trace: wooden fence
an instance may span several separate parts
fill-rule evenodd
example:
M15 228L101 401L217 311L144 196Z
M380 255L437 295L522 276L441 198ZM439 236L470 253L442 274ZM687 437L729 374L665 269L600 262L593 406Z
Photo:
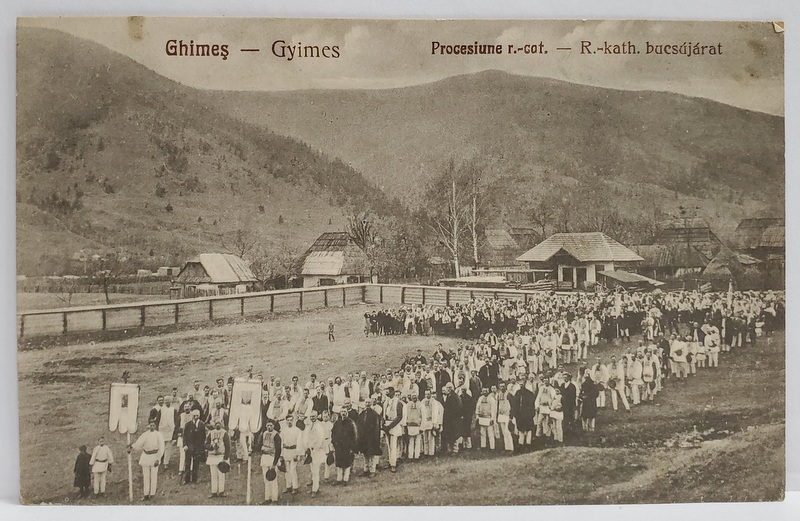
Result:
M17 314L18 338L26 338L174 325L199 323L228 318L261 316L271 313L289 312L349 306L365 303L392 306L407 304L425 304L441 306L468 302L474 298L503 298L527 301L529 296L541 292L497 289L398 285L386 284L354 284L273 291L177 300L155 301L114 305L79 307L21 312Z

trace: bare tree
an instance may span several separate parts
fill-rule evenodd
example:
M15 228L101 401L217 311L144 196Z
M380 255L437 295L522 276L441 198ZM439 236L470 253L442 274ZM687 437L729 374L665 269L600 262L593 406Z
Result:
M532 207L529 214L534 225L540 229L540 240L544 240L547 236L547 228L552 224L554 215L553 207L547 203L544 199L542 199Z
M437 177L428 193L430 199L429 204L431 226L438 239L440 244L446 248L452 257L456 277L460 277L460 249L462 245L460 241L465 231L470 210L470 206L465 199L468 199L468 191L464 189L455 166L455 162L451 159L443 172Z
M54 294L57 299L66 307L70 307L72 298L75 293L79 291L80 285L77 279L65 279L59 286L59 292Z
M298 270L300 257L299 251L285 240L278 244L268 248L258 248L253 250L250 254L250 268L252 272L264 289L268 287L270 282L284 276L287 285L292 275Z
M222 244L223 248L237 255L241 258L245 258L253 249L257 243L258 239L255 235L242 229L238 229L233 235L233 236L226 239L225 235L222 236Z
M481 184L483 167L477 161L472 160L463 167L465 177L467 181L470 205L469 219L467 222L467 227L470 232L473 260L475 266L479 266L479 229L482 224L481 200L482 182Z

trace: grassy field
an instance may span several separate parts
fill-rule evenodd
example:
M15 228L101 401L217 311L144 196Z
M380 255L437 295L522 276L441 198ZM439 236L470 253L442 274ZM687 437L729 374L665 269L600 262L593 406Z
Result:
M400 466L398 474L382 472L374 479L355 477L348 488L324 486L315 500L304 494L280 497L283 504L403 505L548 504L780 500L784 489L784 339L782 334L724 357L720 369L704 371L685 382L669 382L655 403L635 407L631 414L606 410L599 413L597 433L567 440L567 446L512 456L477 451ZM98 436L106 433L118 462L109 481L109 496L101 502L113 504L127 503L127 477L123 435L107 433L107 389L126 369L142 388L139 419L143 422L155 397L177 385L184 394L195 379L210 383L219 376L244 375L248 367L287 380L296 373L304 383L312 371L325 377L363 369L372 372L397 366L406 354L422 349L427 356L440 341L446 346L458 344L457 338L410 336L363 339L363 313L370 305L286 315L268 321L225 325L101 343L19 352L19 373L21 456L21 494L23 503L75 503L71 471L79 444L93 446ZM174 471L161 472L155 504L244 504L246 466L234 465L227 483L228 498L211 501L207 467L201 469L199 486L180 486ZM670 441L694 429L705 431L714 427L716 434L698 448L669 448ZM254 501L263 500L263 483L254 464ZM134 459L135 499L141 496L141 470ZM603 345L593 352L618 353L627 345ZM337 342L327 342L327 323L336 323ZM301 485L310 481L308 467L300 469Z
M17 293L17 312L60 308L99 305L106 305L106 299L104 293L74 293L70 299L67 294L59 293ZM169 299L169 295L149 295L143 294L109 293L110 304L118 304ZM66 301L69 298L69 307Z

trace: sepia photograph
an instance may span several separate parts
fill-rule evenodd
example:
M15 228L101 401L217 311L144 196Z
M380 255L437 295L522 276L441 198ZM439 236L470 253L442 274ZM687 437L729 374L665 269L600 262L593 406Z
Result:
M786 487L786 224L783 22L764 21L267 19L132 17L18 17L16 32L16 319L21 503L32 505L472 506L638 504L783 501Z

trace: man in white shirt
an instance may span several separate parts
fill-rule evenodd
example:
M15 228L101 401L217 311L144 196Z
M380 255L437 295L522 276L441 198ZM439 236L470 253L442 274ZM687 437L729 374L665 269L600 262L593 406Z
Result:
M590 368L590 375L593 381L601 385L602 387L598 389L599 393L596 402L598 408L605 408L606 404L606 397L605 386L608 381L609 375L607 367L602 363L602 359L599 355L596 359L596 363Z
M309 416L309 423L306 427L303 435L304 439L303 446L311 451L311 465L312 487L311 496L315 497L319 491L320 483L320 471L322 466L325 465L329 442L326 438L326 432L325 428L318 419L318 415L317 411L311 410Z
M143 433L133 444L128 447L128 452L133 449L142 451L139 461L143 474L143 500L148 501L156 494L158 475L158 467L164 452L165 442L161 432L157 431L155 421L149 421L148 430Z
M111 466L114 462L113 455L110 449L105 443L105 439L101 436L98 441L98 445L93 450L90 461L91 469L94 476L93 483L93 488L95 497L101 496L105 496L107 473L111 471Z
M490 450L495 450L495 445L494 426L497 416L497 405L494 397L489 394L489 388L483 387L481 391L481 395L478 399L476 405L476 412L480 433L480 440L481 448L485 449L487 445L487 437Z

